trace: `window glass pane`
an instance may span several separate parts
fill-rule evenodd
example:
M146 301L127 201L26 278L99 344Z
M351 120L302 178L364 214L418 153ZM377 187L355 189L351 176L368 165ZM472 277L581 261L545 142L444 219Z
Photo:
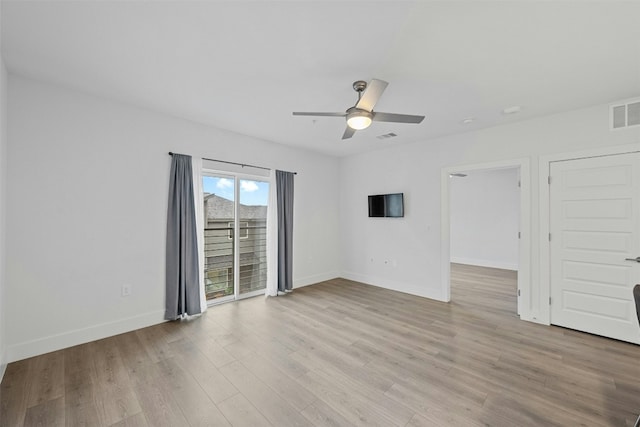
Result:
M252 180L240 180L239 221L239 249L240 253L239 288L241 294L265 289L266 285L267 266L266 261L266 226L269 191L269 186L268 182Z
M205 228L204 233L205 267L204 265L205 291L207 300L213 299L234 294L234 260L233 227L235 221L234 210L234 177L213 176L205 175L203 179Z

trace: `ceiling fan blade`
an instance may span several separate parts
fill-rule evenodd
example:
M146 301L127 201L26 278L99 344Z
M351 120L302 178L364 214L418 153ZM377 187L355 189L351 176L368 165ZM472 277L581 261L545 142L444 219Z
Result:
M368 84L360 99L355 107L361 109L371 112L389 83L385 81L376 79L372 79Z
M425 116L411 115L390 113L380 112L374 112L372 121L386 122L409 123L421 123Z
M317 116L338 117L345 117L347 113L343 113L335 112L337 113L327 112L293 112L292 114L295 116Z
M356 130L351 128L348 126L347 126L344 133L342 137L343 141L344 139L348 139L350 138L355 134Z

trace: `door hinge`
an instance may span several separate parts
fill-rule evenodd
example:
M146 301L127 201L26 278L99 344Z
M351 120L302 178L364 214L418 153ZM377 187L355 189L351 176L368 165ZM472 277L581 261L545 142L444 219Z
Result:
M521 237L521 232L518 232L518 239L522 238Z
M522 296L521 295L521 291L522 290L518 289L517 294L518 297Z
M521 186L521 182L519 179L518 184L519 189Z
M549 305L553 304L552 303L552 299L553 298L549 297Z
M550 186L551 182L551 176L548 176L548 183Z
M552 240L551 233L549 233L548 238L549 242L550 241Z

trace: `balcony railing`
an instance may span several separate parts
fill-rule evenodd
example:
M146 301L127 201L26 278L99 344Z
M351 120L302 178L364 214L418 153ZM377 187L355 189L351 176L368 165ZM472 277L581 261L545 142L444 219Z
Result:
M234 265L235 257L233 241L233 228L226 221L214 222L210 221L204 231L205 237L205 262L204 271L206 296L208 300L234 294L234 274L235 268L239 267L239 293L243 294L258 290L265 289L267 272L266 257L266 227L263 220L257 224L252 221L240 221L240 225L238 245L239 253L239 266Z

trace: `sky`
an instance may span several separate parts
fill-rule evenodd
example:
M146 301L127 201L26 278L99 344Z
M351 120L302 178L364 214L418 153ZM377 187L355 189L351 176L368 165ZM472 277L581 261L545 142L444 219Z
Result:
M239 179L240 191L240 203L244 205L254 205L268 206L269 186L268 182ZM203 189L205 193L215 194L220 197L233 201L234 199L234 178L203 176Z

